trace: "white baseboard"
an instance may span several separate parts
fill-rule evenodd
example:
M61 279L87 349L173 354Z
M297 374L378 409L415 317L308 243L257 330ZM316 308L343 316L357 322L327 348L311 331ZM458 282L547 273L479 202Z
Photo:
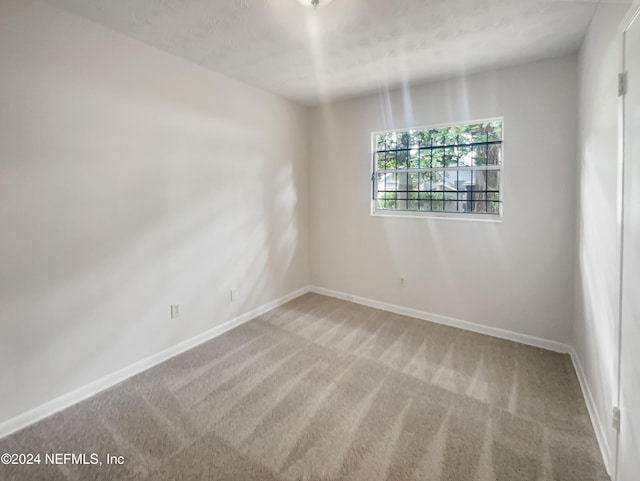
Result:
M27 426L92 396L118 383L220 335L264 313L306 293L311 292L348 301L394 313L521 343L558 352L570 354L603 458L607 472L611 474L611 452L602 422L599 416L583 370L576 352L572 346L559 342L435 314L315 286L308 286L290 293L178 344L39 406L0 423L0 439Z
M152 367L218 336L266 312L308 292L310 288L304 287L250 311L211 329L155 354L61 396L0 423L0 439L42 419L73 405Z
M608 441L605 429L605 425L599 415L588 383L578 355L572 346L570 352L571 358L575 369L590 418L603 459L607 473L613 480L613 466L610 447Z
M488 326L440 315L370 299L316 286L310 286L309 291L328 296L395 313L487 335L517 342L557 352L570 354L595 433L607 472L611 477L611 452L602 422L598 414L591 392L575 349L571 345Z
M316 286L310 286L309 290L315 293L344 300L390 312L457 328L521 343L561 353L568 353L573 349L569 345L555 341L519 333L499 328L484 325L418 310L397 305L374 300Z

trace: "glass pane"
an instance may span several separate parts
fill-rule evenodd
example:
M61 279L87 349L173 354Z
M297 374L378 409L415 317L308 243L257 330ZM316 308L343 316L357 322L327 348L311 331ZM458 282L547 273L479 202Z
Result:
M447 184L447 172L443 171L434 171L432 175L431 190L436 191L443 192L449 190L456 190L453 188Z
M406 173L398 173L396 179L397 177L397 190L405 191L408 190L408 174Z
M502 141L502 123L497 121L489 123L483 125L484 130L485 130L488 141Z
M464 162L467 157L471 151L472 150L470 146L458 146L454 148L455 155L459 163L459 165L465 165Z
M381 209L447 212L464 212L496 215L501 211L500 186L501 172L488 169L467 171L465 167L502 166L502 121L473 124L453 126L422 130L416 129L381 134L377 134L376 143L377 150L375 164L378 170L399 170L399 173L377 173L378 190L377 205ZM435 169L421 172L408 172L407 169Z
M494 214L500 214L500 203L498 202L489 202L489 212L487 213Z
M419 190L424 191L430 191L431 189L431 182L432 176L431 172L422 172L421 174L420 172L420 177Z
M436 129L432 129L429 131L431 140L431 145L436 146L442 146L446 145L446 142L448 130L447 128L438 128Z
M428 130L421 130L416 132L415 136L419 141L419 146L422 147L426 147L430 145L431 141L430 135Z
M432 167L436 168L439 167L443 167L445 166L444 159L444 148L437 148L432 150L432 163L433 163Z
M487 186L487 190L499 190L500 184L500 172L496 170L492 170L485 173Z
M383 174L379 172L378 177L378 192L395 191L397 187L397 181L396 174L392 173Z
M419 167L422 168L431 168L432 166L431 162L432 152L431 150L422 150L419 152L420 162Z
M484 171L477 170L473 172L473 189L476 191L485 191L487 186L486 183L486 172Z
M473 166L481 166L487 164L487 149L485 145L480 145L478 146L472 146L470 150L470 155L467 157L464 165ZM468 160L471 163L467 163Z
M440 186L442 177L442 173L438 171L430 171L423 174L421 182L420 190L426 191L430 191L441 190Z
M410 137L409 142L409 147L412 149L418 149L420 145L421 140L419 134L420 131L416 130L410 130L409 133Z
M487 165L502 165L502 148L501 144L491 144L487 146L486 157Z
M456 185L457 179L457 175L458 171L454 170L444 171L444 177L443 190L453 192L457 191L457 187Z
M471 144L480 142L484 142L486 139L486 134L481 125L479 124L473 124L469 125L460 126L462 131L460 137L461 143Z
M459 212L463 212L465 211L466 201L466 192L458 192L457 195L457 211Z
M466 211L473 213L490 213L490 208L493 203L489 200L490 192L489 194L483 191L474 191L468 193L467 198L467 204Z
M459 143L459 131L461 127L451 127L446 129L446 136L445 145L451 146Z
M378 192L377 200L378 208L383 209L395 209L397 204L396 196L396 192Z
M408 166L408 151L406 150L397 151L396 157L397 163L396 169L406 169Z
M442 193L433 193L432 196L432 210L437 212L438 211L444 211L444 194Z
M475 162L476 155L475 152L475 147L468 146L463 149L459 155L459 166L472 166L476 165Z
M377 169L379 170L392 169L395 164L395 153L390 153L385 152L376 154L377 164Z
M417 147L415 147L410 150L409 155L409 168L419 168L420 166L420 152Z
M408 176L408 190L412 191L416 191L421 190L420 187L420 174L418 173L409 173Z
M457 166L457 158L454 147L448 147L444 149L443 154L443 161L444 167L453 167Z
M443 194L444 202L444 210L448 212L457 212L458 205L457 200L457 194L447 192Z
M398 152L394 151L393 152L389 152L387 158L388 160L386 164L387 165L386 169L396 169L397 167L397 153Z
M377 151L395 149L395 138L394 133L386 133L384 134L379 134L376 141Z
M410 143L410 139L411 137L409 133L409 132L404 131L406 132L397 132L397 139L396 137L397 145L396 149L397 148L401 149L405 149L409 147Z
M471 184L472 180L473 171L465 170L460 170L451 173L452 176L455 175L455 179L452 183L456 188L456 190L466 192L467 186Z

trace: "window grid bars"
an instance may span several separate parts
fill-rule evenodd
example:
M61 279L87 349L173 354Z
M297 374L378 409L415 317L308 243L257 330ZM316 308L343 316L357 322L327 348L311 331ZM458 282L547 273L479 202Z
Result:
M409 209L409 202L417 203L418 211L425 211L420 207L429 200L431 212L447 212L445 203L455 201L446 198L444 194L455 195L456 212L461 212L460 207L461 202L466 203L469 208L462 212L482 214L499 214L502 201L499 189L489 189L489 171L502 171L501 158L501 149L495 164L491 164L470 166L465 164L461 166L459 148L483 147L486 161L489 161L489 150L491 145L502 145L502 140L490 140L487 132L485 141L461 144L458 135L455 144L447 144L445 134L442 145L433 145L433 137L429 137L430 145L425 145L421 142L417 145L406 145L406 147L391 149L376 149L374 157L374 173L379 174L408 174L413 173L420 174L456 171L456 190L446 190L444 177L442 181L442 190L433 190L433 176L429 176L429 190L409 190L409 185L406 181L404 190L395 189L391 190L379 190L377 175L375 179L374 192L386 194L393 192L395 204L393 210L413 211L417 209ZM444 151L442 155L443 166L433 167L434 151L454 148L455 166L445 166L447 162ZM378 169L378 155L385 153L392 153L396 169ZM471 178L470 189L460 190L460 171L471 171ZM484 189L472 189L477 180L477 172L484 172ZM433 210L434 194L442 193L442 198L435 201L441 203L442 210ZM406 156L404 160L406 168L398 168L398 155L402 151ZM423 151L429 151L429 167L422 167ZM417 153L418 168L411 167L411 152ZM485 210L477 212L474 208L474 203L485 203ZM384 195L383 209L390 210L388 195ZM430 193L429 199L420 199L420 193ZM405 209L398 208L398 201L405 202ZM475 199L474 196L483 194L485 198ZM490 212L489 205L495 208L495 212ZM409 194L417 195L417 198L411 199ZM461 200L461 194L468 197ZM397 195L405 194L404 198ZM380 203L377 198L378 209Z

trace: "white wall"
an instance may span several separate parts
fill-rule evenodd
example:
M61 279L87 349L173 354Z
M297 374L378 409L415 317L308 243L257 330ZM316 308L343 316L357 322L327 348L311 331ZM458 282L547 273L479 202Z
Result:
M31 0L5 0L0 3L0 339L0 422L309 284L538 337L575 344L609 446L613 447L615 433L608 428L614 390L618 279L618 255L615 73L621 56L616 30L626 7L600 5L578 62L569 56L309 109L309 145L305 109ZM370 135L371 131L490 117L505 117L505 215L502 223L373 217L369 216ZM576 200L577 84L581 94L579 206ZM169 303L181 304L181 318L169 320ZM235 302L228 301L230 288L237 289ZM576 233L575 210L581 209Z
M287 101L216 74L51 7L28 0L0 1L0 255L0 422L115 371L308 284L306 110ZM169 320L169 304L180 303L180 319ZM234 303L229 302L230 288L238 289Z
M593 403L596 428L606 461L610 467L615 445L616 432L611 427L611 409L617 402L617 373L620 272L620 241L619 208L618 121L617 73L621 70L622 48L621 36L618 29L628 6L601 3L597 10L580 53L580 164L578 240L576 270L576 306L573 336L573 343L579 358Z
M577 104L577 58L569 56L388 93L355 99L310 110L310 253L311 280L314 285L440 315L565 343L571 339L575 229ZM454 220L370 217L371 131L435 124L498 116L504 116L504 217L502 223ZM405 288L399 286L399 277L407 279Z

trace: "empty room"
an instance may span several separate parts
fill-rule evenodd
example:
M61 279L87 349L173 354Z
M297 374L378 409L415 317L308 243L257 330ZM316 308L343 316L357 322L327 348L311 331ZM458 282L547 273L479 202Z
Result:
M253 481L639 481L640 473L640 0L0 0L0 481L184 480Z

